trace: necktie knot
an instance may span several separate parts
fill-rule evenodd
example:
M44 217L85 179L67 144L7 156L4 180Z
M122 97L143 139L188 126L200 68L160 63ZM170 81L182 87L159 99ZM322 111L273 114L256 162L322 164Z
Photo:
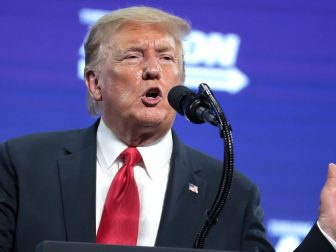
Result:
M142 159L141 155L137 149L136 147L127 147L120 155L120 156L124 161L124 163L130 166L134 166L134 165L139 163Z

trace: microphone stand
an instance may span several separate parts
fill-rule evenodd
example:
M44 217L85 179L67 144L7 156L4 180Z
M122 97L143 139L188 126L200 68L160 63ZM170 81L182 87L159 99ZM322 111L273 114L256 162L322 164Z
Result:
M199 98L208 105L212 112L217 118L218 122L216 126L220 129L220 136L224 142L224 158L222 174L221 179L220 186L215 199L213 203L211 208L207 212L207 217L201 229L198 234L194 243L194 248L199 249L203 249L205 240L212 226L216 224L218 220L218 217L224 206L230 191L233 176L234 162L233 146L232 135L232 130L231 126L227 121L226 117L220 106L214 97L208 85L202 82L199 86Z

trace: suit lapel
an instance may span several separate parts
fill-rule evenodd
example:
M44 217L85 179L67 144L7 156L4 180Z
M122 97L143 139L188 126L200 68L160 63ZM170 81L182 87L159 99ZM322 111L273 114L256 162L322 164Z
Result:
M69 139L68 144L65 148L65 155L58 160L59 174L62 197L66 235L67 240L72 241L80 241L95 242L95 200L96 158L96 131L97 123L85 131L78 136L78 135Z
M96 132L98 125L98 121L96 124L80 134L70 137L68 144L64 149L64 154L58 161L59 175L66 233L66 239L69 241L78 241L95 242L96 232L95 214L96 160ZM205 216L206 204L206 191L207 183L202 177L202 170L197 167L197 161L193 162L186 153L186 149L177 139L173 134L174 143L169 176L162 215L156 242L156 246L161 246L192 247L195 239L195 238L205 220L199 216ZM189 189L189 184L195 187ZM197 194L195 191L197 186Z
M205 210L206 182L202 177L202 171L196 167L196 162L190 163L185 152L185 147L179 143L179 142L174 135L174 144L169 177L165 199L158 235L157 234L156 246L192 247L197 234L205 220L199 216L205 216Z

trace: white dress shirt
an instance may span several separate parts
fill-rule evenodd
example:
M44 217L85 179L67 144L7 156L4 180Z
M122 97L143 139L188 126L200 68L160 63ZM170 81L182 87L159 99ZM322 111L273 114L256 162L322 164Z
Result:
M154 246L160 222L163 204L167 183L170 165L170 161L173 145L171 130L165 136L155 143L149 146L137 148L142 156L143 161L134 167L134 175L138 187L140 202L140 218L137 245L142 246ZM97 158L96 181L96 232L98 229L106 196L111 183L118 170L123 164L119 157L122 151L128 147L116 137L101 119L97 132Z
M171 130L164 137L152 145L144 147L137 148L141 154L143 162L134 167L134 175L138 188L140 200L140 218L137 245L142 246L154 246L160 222L164 198L168 179L168 175L170 167L170 161L173 145ZM122 151L129 147L119 140L101 119L97 132L97 158L96 181L96 232L98 229L106 196L111 183L118 170L123 164L119 157ZM322 230L317 221L317 226L323 234L336 250L336 242Z

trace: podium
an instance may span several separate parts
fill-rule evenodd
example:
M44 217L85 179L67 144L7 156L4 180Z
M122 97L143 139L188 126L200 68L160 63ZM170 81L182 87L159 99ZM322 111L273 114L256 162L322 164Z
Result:
M196 249L178 248L156 247L127 246L107 245L97 244L93 243L73 242L65 242L49 241L45 241L37 245L36 252L202 252L219 252L219 250ZM220 252L234 252L236 251L221 250Z

